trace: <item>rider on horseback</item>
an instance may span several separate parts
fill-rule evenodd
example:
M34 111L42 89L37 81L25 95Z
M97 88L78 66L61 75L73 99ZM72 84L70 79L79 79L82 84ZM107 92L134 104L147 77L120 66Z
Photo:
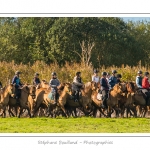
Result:
M107 108L107 101L109 88L108 83L106 77L107 73L106 72L102 72L102 76L100 80L101 89L102 99L103 101L102 108Z
M108 81L112 89L115 85L116 83L117 85L117 77L116 76L117 72L118 71L114 70L112 71L112 75L109 79L109 81Z
M98 83L100 81L100 77L98 76L98 72L95 68L94 73L94 75L92 77L92 81Z
M138 71L138 73L136 74L138 74L136 78L136 84L138 88L142 88L142 71Z
M52 77L49 83L50 87L51 87L51 91L54 96L54 102L56 105L57 101L58 97L59 97L58 90L57 88L60 84L59 80L57 79L57 75L54 71L51 75L52 75Z
M122 74L121 76L121 74L117 74L116 78L117 76L117 83L121 83Z
M35 75L33 79L33 85L37 85L36 86L41 83L39 77L39 73L35 73Z
M81 78L81 72L77 72L75 77L74 77L72 90L73 90L74 101L77 102L79 101L79 94L80 90L84 85Z
M22 73L19 71L17 71L16 70L15 75L12 80L12 84L15 84L15 89L16 99L16 103L19 104L19 102L20 104L19 99L21 95L21 89L20 88L22 85L20 81L19 75Z
M149 93L150 87L150 85L148 80L149 74L149 72L145 72L145 74L143 75L145 75L142 81L142 88L145 89L141 91L146 95L146 106L148 103L148 101L150 97L150 91Z

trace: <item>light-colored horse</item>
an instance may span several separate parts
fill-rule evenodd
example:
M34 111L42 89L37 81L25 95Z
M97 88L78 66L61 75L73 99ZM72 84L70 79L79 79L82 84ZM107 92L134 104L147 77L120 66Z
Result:
M2 112L1 116L2 114L5 118L6 116L6 108L8 105L9 101L12 96L12 99L15 95L15 88L13 84L9 84L9 85L1 89L0 94L0 108Z

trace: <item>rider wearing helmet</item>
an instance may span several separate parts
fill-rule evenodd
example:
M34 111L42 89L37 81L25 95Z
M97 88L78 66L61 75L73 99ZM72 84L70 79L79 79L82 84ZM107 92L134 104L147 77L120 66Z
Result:
M149 76L149 72L145 72L144 75L144 77L142 81L142 89L143 87L142 92L147 96L146 99L146 106L148 103L148 101L150 97L149 88L150 90L150 85L148 80Z
M138 71L137 75L138 74L136 77L136 84L138 88L142 88L142 71Z
M117 72L118 71L114 70L112 71L112 75L109 79L108 83L110 84L111 88L113 88L116 83L117 85L117 79L116 74L117 76Z
M121 76L121 74L117 74L116 78L117 76L117 83L121 83L122 74Z
M35 75L33 79L33 85L37 85L41 83L39 77L39 73L35 73Z
M80 91L81 89L84 85L82 81L81 74L81 72L77 72L76 75L73 80L72 90L73 90L74 101L77 102L79 101L79 97Z
M16 70L15 75L12 80L12 84L16 85L15 86L15 91L16 99L16 103L19 104L19 102L20 104L19 99L21 95L21 89L20 88L22 85L20 81L20 78L19 77L21 73L20 71L17 71Z
M102 76L100 80L101 90L102 98L103 102L102 106L103 108L107 108L107 104L106 100L107 102L109 88L108 83L106 78L107 74L106 72L102 72Z
M57 102L57 100L59 96L57 89L58 91L57 87L60 85L60 81L57 79L57 75L54 71L51 75L52 77L49 83L49 84L51 88L51 90L54 95L54 102L56 105Z
M149 90L150 89L150 85L148 80L149 74L149 72L145 72L144 77L142 81L142 88Z
M100 77L98 76L98 72L95 68L94 73L92 77L92 81L98 83L100 81Z

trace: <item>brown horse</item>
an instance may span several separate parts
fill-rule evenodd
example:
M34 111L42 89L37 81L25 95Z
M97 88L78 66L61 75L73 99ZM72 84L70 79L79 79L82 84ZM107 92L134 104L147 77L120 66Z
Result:
M51 108L49 107L54 105L55 107L56 107L56 103L55 106L54 104L54 100L50 100L48 97L48 95L51 91L51 89L49 88L40 88L36 90L36 97L34 101L35 102L33 106L32 104L32 111L31 109L32 117L36 116L36 115L40 108L41 109L46 109ZM59 95L60 95L62 90L63 90L64 86L64 83L61 84L57 87Z
M37 89L44 88L45 89L49 89L49 87L50 87L48 82L45 80L41 80L41 83L37 85Z
M96 113L98 109L99 110L101 114L105 116L106 117L108 116L104 113L104 109L102 108L103 100L102 99L98 99L97 96L99 92L100 88L99 86L97 89L98 90L93 91L92 95L92 99L93 111L92 109L93 113L92 111L94 117L96 117Z
M21 89L21 96L19 100L20 102L19 107L16 103L16 99L14 98L10 98L9 105L9 113L13 115L14 116L11 110L13 107L16 109L16 116L17 114L18 106L19 108L19 113L18 118L20 118L21 114L22 114L24 109L28 111L28 114L31 119L31 117L30 108L28 98L29 97L31 96L33 100L35 97L35 87L34 85L28 86L29 85L24 85Z
M126 90L124 90L124 96L120 96L120 100L118 101L120 109L121 109L121 117L125 117L124 116L125 109L127 109L126 113L126 117L128 117L128 113L132 114L130 112L130 110L131 108L133 112L134 110L134 114L136 117L136 112L134 108L132 107L134 102L133 97L135 93L135 84L132 82L128 82L126 83L122 83L125 84L126 88Z
M98 87L96 91L92 94L92 98L93 102L92 103L94 107L93 110L93 115L96 117L97 108L103 116L108 117L106 112L104 111L107 110L102 108L103 100L101 99L97 99L97 95L98 95L100 89L100 85L98 83ZM127 92L126 85L123 81L123 83L121 83L114 87L114 89L119 86L120 86L121 91L123 92L121 96L121 94L117 94L117 96L115 95L113 95L117 97L113 97L112 101L111 99L111 103L110 103L109 99L107 102L109 106L111 104L112 106L112 107L116 108L113 106L117 106L118 108L118 109L115 109L117 115L118 115L117 112L118 113L119 106L118 106L121 99L124 99L125 95L126 90ZM114 93L115 90L112 91L112 89L109 94L109 95Z
M118 115L119 108L118 105L118 101L122 98L120 97L125 95L125 94L123 90L125 90L125 85L123 85L119 83L117 84L113 87L114 88L109 91L109 96L107 101L108 111L108 117L111 117L111 115L113 111L113 108L116 112L116 115Z
M134 97L133 95L134 104L134 108L136 108L136 109L138 112L137 111L138 115L138 116L143 117L145 117L147 110L146 101L143 94L141 90L137 90L135 93Z
M82 97L80 98L79 102L74 102L71 98L72 92L71 95L67 93L65 93L65 96L59 99L59 104L64 113L65 113L66 117L68 117L68 115L65 109L65 105L66 105L70 108L75 108L73 109L77 108L82 107L83 111L86 114L84 115L88 115L89 113L87 109L88 108L90 108L92 103L92 97L91 99L92 91L95 90L96 90L96 83L94 82L89 82L85 84L83 89L81 89L81 93ZM73 87L69 87L70 89ZM70 86L72 86L71 83Z
M10 97L14 97L15 95L15 88L13 84L9 84L9 85L5 87L2 89L1 90L0 95L1 99L0 104L0 109L3 111L1 115L4 115L2 116L6 117L6 108L8 105L10 98Z

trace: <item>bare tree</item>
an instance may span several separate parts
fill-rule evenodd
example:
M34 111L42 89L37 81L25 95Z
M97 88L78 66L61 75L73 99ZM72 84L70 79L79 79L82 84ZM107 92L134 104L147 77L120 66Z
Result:
M93 42L87 41L86 43L84 40L81 42L79 42L82 50L81 54L76 51L73 51L78 54L81 59L82 63L86 65L84 66L89 66L92 53L93 48L95 45L95 43Z

